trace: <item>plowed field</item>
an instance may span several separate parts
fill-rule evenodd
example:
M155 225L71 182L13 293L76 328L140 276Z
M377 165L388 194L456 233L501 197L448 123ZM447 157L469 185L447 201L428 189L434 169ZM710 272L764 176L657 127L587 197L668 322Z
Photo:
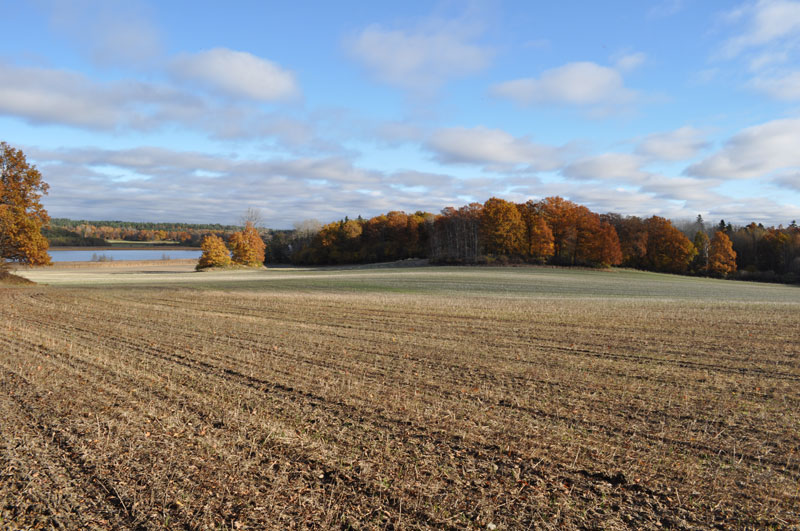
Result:
M648 296L650 276L635 277L641 295L618 298L524 292L529 273L503 271L505 285L521 286L499 292L467 286L447 290L353 289L357 271L339 288L330 283L302 291L303 278L261 289L224 284L174 288L143 283L124 287L8 287L0 290L0 528L207 529L393 528L398 529L653 528L789 528L800 525L800 298L796 289L770 287L781 301ZM414 272L435 287L438 272ZM709 283L732 293L740 283Z

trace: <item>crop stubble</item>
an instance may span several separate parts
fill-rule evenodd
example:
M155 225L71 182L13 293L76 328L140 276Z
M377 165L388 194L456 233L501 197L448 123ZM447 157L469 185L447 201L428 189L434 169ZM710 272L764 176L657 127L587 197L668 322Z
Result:
M0 385L0 524L21 527L156 529L354 527L434 528L627 527L800 526L800 363L797 358L800 317L797 304L541 298L444 297L371 293L261 293L149 288L104 290L32 288L1 290Z

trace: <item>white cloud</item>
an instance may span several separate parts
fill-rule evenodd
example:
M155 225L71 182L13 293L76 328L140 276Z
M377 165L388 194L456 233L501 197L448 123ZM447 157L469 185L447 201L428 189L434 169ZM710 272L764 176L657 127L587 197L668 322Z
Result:
M686 174L699 177L717 177L725 179L744 179L765 177L776 171L800 167L800 118L775 120L745 129L729 139L720 151L702 161L687 168Z
M635 53L627 54L620 57L615 61L616 68L621 71L630 71L635 69L644 64L647 59L646 53L641 52L637 52Z
M701 131L689 126L685 126L673 131L653 134L644 138L637 147L637 153L646 157L666 161L678 161L692 159L702 150L708 147L708 142L704 139Z
M258 101L269 101L289 99L295 97L300 93L293 74L270 61L245 52L221 48L216 48L192 54L181 54L174 59L171 66L172 73L179 78L195 81L214 89L235 97L243 97Z
M778 186L800 192L800 171L793 171L777 178L773 182Z
M753 88L768 95L776 100L787 101L793 101L800 100L800 71L795 71L784 74L777 77L766 77L762 76L752 79L749 84Z
M707 208L730 198L725 198L711 189L719 185L721 181L683 177L673 177L654 174L642 183L641 191L654 194L660 198L677 201L690 201Z
M800 32L800 2L781 0L760 0L754 4L735 10L728 15L731 20L746 19L748 27L743 33L727 41L724 47L724 53L730 57L735 56L750 48L767 45L774 42L797 37L798 32Z
M211 98L168 85L125 80L102 82L91 79L80 73L70 71L10 65L0 61L0 115L12 116L33 124L62 125L84 129L110 131L151 131L174 125L206 134L213 139L228 140L263 139L289 151L323 153L342 152L343 148L336 142L322 138L320 128L325 119L323 112L308 116L293 116L283 112L265 112L250 100L233 102L217 101ZM338 138L342 136L341 126L330 132Z
M568 165L562 170L562 174L570 178L581 180L604 180L634 182L638 182L648 177L649 173L643 171L641 167L645 161L643 157L631 154L619 153L604 153L604 154L583 158Z
M464 28L458 22L434 28L428 28L415 31L389 30L377 25L369 26L346 43L351 54L381 81L388 84L417 91L431 91L453 78L464 77L480 71L487 67L493 54L491 50L470 42L474 32Z
M483 127L467 128L453 128L441 129L433 133L426 143L426 147L434 153L436 159L444 163L461 163L483 165L488 167L507 171L519 166L535 171L547 171L557 169L562 163L561 149L535 143L526 137L515 137L505 131Z
M635 99L636 93L624 86L623 78L617 70L590 62L575 62L544 71L540 78L526 78L509 81L497 84L492 87L492 93L498 96L510 99L522 105L551 103L583 106L594 105L617 105L629 103Z
M757 54L749 60L749 70L756 72L771 66L789 62L790 55L787 50L768 51L770 50Z
M252 159L143 146L129 149L113 150L92 148L49 150L25 147L30 160L38 166L51 186L51 194L45 198L45 205L53 216L66 216L82 219L119 219L230 223L238 219L244 205L262 208L271 227L287 228L295 221L313 216L326 221L362 214L367 216L398 209L409 211L424 210L437 211L447 204L457 203L457 195L466 190L460 181L446 175L403 171L389 174L359 167L342 157L262 159Z
M443 191L450 189L451 191L457 184L455 178L449 175L436 173L415 171L416 170L404 170L393 173L387 176L386 182L392 186L404 188L420 188L427 189L434 188Z
M197 99L164 86L135 82L123 82L101 83L93 81L81 74L68 71L29 67L17 67L0 62L0 113L18 117L33 123L55 123L94 129L112 129L122 125L138 129L152 128L159 120L158 115L169 108L196 109L201 105Z
M747 84L748 87L779 101L800 101L800 70L796 68L798 55L800 51L800 2L785 0L760 0L728 13L727 18L729 22L744 22L744 28L741 33L725 42L722 49L722 56L730 60L741 56L753 76Z
M782 203L766 197L749 197L743 200L728 198L724 201L710 204L708 219L723 219L729 222L744 224L752 222L761 222L768 226L781 224L786 225L794 219L800 219L800 206Z

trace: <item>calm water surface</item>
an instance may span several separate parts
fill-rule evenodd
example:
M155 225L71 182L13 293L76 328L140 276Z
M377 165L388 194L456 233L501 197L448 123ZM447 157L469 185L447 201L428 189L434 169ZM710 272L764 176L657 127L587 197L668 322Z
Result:
M198 259L201 254L201 250L173 250L165 249L163 250L50 250L49 253L53 262L63 262L74 261L79 262L98 261L104 257L108 260L119 261L144 261L168 259Z

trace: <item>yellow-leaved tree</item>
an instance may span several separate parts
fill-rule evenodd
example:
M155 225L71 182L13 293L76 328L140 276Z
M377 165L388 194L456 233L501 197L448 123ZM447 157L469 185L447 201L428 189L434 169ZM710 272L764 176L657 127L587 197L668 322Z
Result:
M0 269L10 262L32 265L50 265L50 257L47 252L49 244L46 238L41 234L41 230L49 221L49 216L40 202L41 196L47 193L48 186L35 166L28 164L23 152L10 146L4 142L0 142Z
M736 253L733 249L732 243L729 237L724 232L716 231L710 243L708 255L708 269L713 275L726 276L736 271Z
M223 267L230 266L232 262L230 252L221 237L214 235L208 235L203 240L201 244L202 254L195 269L199 270L214 267Z
M525 253L525 235L526 227L522 217L515 204L496 197L492 197L484 203L481 215L481 230L485 251L489 254L512 256Z
M265 250L266 246L258 232L251 222L247 222L244 230L233 234L230 241L233 263L240 265L245 265L251 267L258 267L264 264L265 256Z

